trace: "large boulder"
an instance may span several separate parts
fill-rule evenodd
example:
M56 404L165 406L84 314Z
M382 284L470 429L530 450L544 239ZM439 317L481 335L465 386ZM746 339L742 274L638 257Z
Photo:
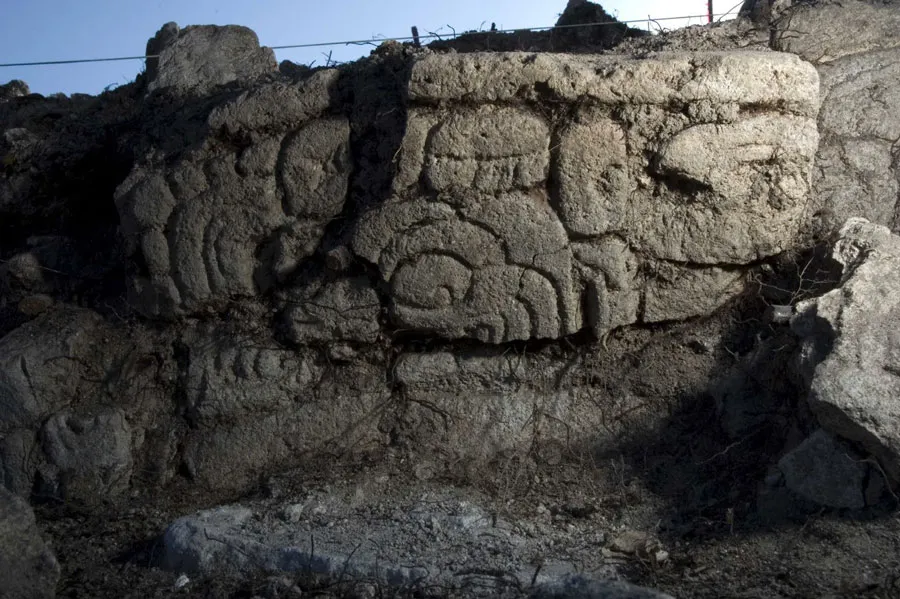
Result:
M353 499L345 500L336 487L323 494L312 491L287 504L226 505L181 517L167 528L160 544L160 563L165 570L201 576L270 573L311 574L352 588L364 580L388 591L429 586L449 595L471 597L522 596L528 588L536 599L671 599L669 595L621 582L614 566L605 564L585 570L597 580L576 572L575 563L590 560L600 552L594 544L568 547L565 561L554 558L542 547L543 535L524 534L534 523L509 521L480 505L477 496L465 501L435 490L411 503L397 494L387 499L378 488L357 487ZM536 570L533 561L535 552L547 557ZM559 540L553 549L559 552Z
M232 300L256 296L289 277L302 262L316 251L327 224L343 210L350 172L349 123L345 117L324 115L330 104L330 91L336 80L335 71L323 71L299 84L276 83L258 87L215 107L209 115L204 140L190 152L178 150L168 157L163 150L152 151L140 161L116 192L116 202L129 251L137 265L129 281L130 303L145 316L163 318L218 311Z
M52 599L55 595L55 587L60 575L60 568L54 555L42 538L36 524L34 513L25 501L0 486L0 573L0 597L12 599Z
M900 370L900 286L897 275L900 264L900 237L894 236L886 227L873 224L863 219L851 219L842 228L832 256L844 266L843 281L838 288L820 297L799 303L791 327L803 340L801 369L810 386L809 404L823 428L838 436L851 441L875 456L893 484L900 482Z
M192 26L181 29L174 23L166 23L148 43L147 48L148 55L158 57L148 60L148 93L163 90L179 96L201 96L213 91L216 87L234 82L246 83L278 70L273 50L260 46L257 35L245 26Z
M384 381L384 367L357 359L350 362L333 363L317 351L285 349L266 339L234 338L219 333L195 331L183 341L185 408L192 427L184 440L183 462L190 476L206 488L241 489L276 470L298 466L309 460L338 453L362 452L384 441L378 429L380 415L390 397L390 392Z
M747 265L787 249L793 241L807 203L810 165L817 146L818 77L813 67L788 54L738 53L663 54L647 59L509 53L430 55L413 65L408 92L411 104L391 197L380 207L362 216L352 239L353 251L376 267L390 291L390 318L397 327L427 331L446 338L471 338L490 343L529 339L557 339L591 326L601 335L621 325L684 319L712 312L740 290L739 280ZM551 118L550 104L571 105L571 116L563 122Z

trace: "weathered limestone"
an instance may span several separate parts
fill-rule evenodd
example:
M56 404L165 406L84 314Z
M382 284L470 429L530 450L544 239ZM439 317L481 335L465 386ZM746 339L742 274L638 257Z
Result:
M32 510L25 500L11 493L0 485L0 573L0 597L22 599L52 599L55 595L55 587L60 575L60 567L53 553L41 537Z
M897 273L900 266L900 237L892 235L888 229L861 219L850 219L842 229L832 257L845 266L841 287L822 296L800 303L791 327L804 339L802 369L810 384L809 404L823 428L840 437L853 441L875 456L894 485L900 480L900 410L896 399L900 394L900 331L895 325L900 317L900 291L897 287Z
M796 54L815 65L820 73L822 105L818 125L821 140L813 173L810 215L814 231L825 235L839 229L848 218L859 217L890 227L896 232L900 226L898 199L900 172L896 142L900 135L900 92L895 84L900 66L900 38L896 34L900 24L900 12L895 3L863 0L817 0L813 2L794 0L746 0L741 11L767 39L772 49ZM751 26L738 20L737 29Z
M493 351L459 354L448 351L423 352L400 355L392 374L403 402L399 406L397 430L423 460L425 465L438 463L437 468L458 468L481 464L500 456L511 458L527 455L540 462L552 464L571 456L615 446L635 430L659 424L659 413L654 407L655 399L639 394L637 382L643 373L622 368L617 380L603 384L591 379L591 368L576 356L566 360L542 354ZM670 382L664 392L673 395L687 391L696 375L685 376L672 368ZM657 362L658 356L646 355L648 362ZM668 348L663 352L671 357L678 355Z
M846 56L821 67L823 104L819 119L819 130L824 142L820 146L813 175L813 185L817 196L815 201L828 208L832 227L838 227L849 217L862 217L879 224L886 225L897 231L900 226L900 157L897 142L900 137L900 88L895 84L900 74L900 47ZM894 10L896 22L900 27L900 11Z
M86 418L65 412L54 415L42 427L40 437L46 461L39 469L45 488L43 492L53 495L83 501L100 500L112 500L125 494L130 488L134 468L133 445L135 435L122 410L108 409L97 412ZM95 497L98 492L102 493L102 497Z
M145 342L126 339L96 313L83 309L50 310L0 339L0 462L4 487L25 497L33 492L86 505L117 500L137 484L136 470L141 469L140 479L157 485L165 481L173 449L165 443L172 430L159 430L168 427L165 396L170 392L165 382L172 370L161 347L148 347Z
M313 282L288 292L282 316L288 340L298 344L315 342L326 343L349 341L372 343L377 340L380 330L379 318L381 310L380 299L366 277L353 277L327 283Z
M383 368L357 360L348 364L331 364L317 352L284 349L264 340L227 338L219 335L197 332L184 342L188 365L184 378L186 413L193 426L186 438L183 459L191 477L206 488L241 489L257 480L264 473L301 464L305 455L344 451L363 451L382 441L378 428L379 417L386 408L390 394L384 383Z
M414 64L409 87L410 106L407 130L399 154L393 196L382 207L361 217L351 245L356 253L377 266L390 291L390 318L397 327L428 331L447 338L473 338L492 343L521 339L556 339L590 326L600 334L625 324L683 319L711 312L739 290L740 267L789 248L806 207L811 162L817 146L818 79L814 69L791 55L737 53L663 54L648 59L520 54L431 55ZM576 103L571 120L553 120L543 102Z
M885 50L900 46L896 33L900 25L900 12L889 2L874 2L863 0L819 0L813 3L790 0L775 0L774 4L781 4L772 11L776 26L775 48L779 50L796 54L807 60L817 64L828 63L847 56ZM759 4L772 3L772 0L759 0Z
M260 506L227 505L187 515L171 523L163 536L160 551L162 568L193 577L267 573L314 574L327 580L372 582L387 591L428 585L461 596L477 598L495 597L512 586L530 590L527 596L537 599L672 599L669 595L616 580L615 569L609 565L587 570L593 578L575 566L598 551L595 545L565 547L566 560L548 557L537 570L531 562L545 536L522 533L530 523L511 521L490 511L477 500L461 500L442 490L419 493L414 501L384 494L384 489L356 487L361 493L347 500L333 494L310 493L289 504Z
M215 109L209 117L210 133L202 148L187 153L171 165L164 165L162 158L150 156L145 163L137 166L117 191L116 202L132 254L142 262L129 287L132 302L146 316L164 318L213 310L234 299L251 297L289 276L298 265L315 251L327 223L343 209L349 174L349 123L344 117L318 117L328 104L330 77L325 73L297 86L273 84L257 88ZM239 149L225 140L238 135Z
M778 463L778 468L784 476L786 486L803 498L828 507L847 509L860 509L865 507L865 482L869 474L869 466L856 456L854 452L832 435L821 429L814 433L796 448L781 458Z
M213 91L218 86L238 81L251 81L263 75L275 72L277 68L273 50L266 48L261 48L256 34L248 28L240 26L193 26L181 29L174 23L167 23L147 45L148 54L159 57L148 61L148 93L163 90L178 96L201 96Z
M523 53L434 55L423 60L414 67L410 84L410 98L417 103L462 100L475 103L510 102L547 99L605 105L632 104L666 105L674 101L686 103L707 101L715 105L745 105L780 106L789 112L814 118L818 108L817 80L814 69L795 57L786 54L727 52L709 53L664 53L650 59L615 56L584 56L560 54L531 54Z

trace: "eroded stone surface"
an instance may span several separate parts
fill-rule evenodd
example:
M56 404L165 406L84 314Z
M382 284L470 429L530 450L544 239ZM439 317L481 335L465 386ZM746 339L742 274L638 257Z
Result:
M170 371L164 350L147 340L127 339L94 312L82 309L52 309L0 339L0 458L3 486L25 497L35 490L49 498L67 499L82 505L117 500L140 481L159 484L167 478L167 463L174 450L166 441L172 430L165 430L169 389L165 382ZM137 467L143 471L135 477Z
M900 480L900 413L896 399L900 394L900 330L895 324L900 318L900 291L897 287L897 271L900 266L900 238L891 234L888 228L870 223L863 219L851 219L842 228L832 256L845 266L841 287L820 297L801 303L791 326L804 340L802 371L810 383L809 404L824 428L835 435L856 442L877 457L894 484Z
M375 341L380 331L379 317L381 312L381 301L366 277L354 277L327 283L313 282L291 291L288 295L282 315L288 339L295 343L350 341L371 343Z
M430 56L415 65L410 82L410 98L416 102L459 101L481 103L549 99L570 102L578 101L608 105L642 104L665 105L674 101L687 103L705 101L715 104L781 105L790 112L806 116L815 116L818 108L817 76L815 70L798 58L787 54L726 52L664 54L649 59L611 56L585 56L558 54L505 53L501 54L477 53Z
M556 339L592 326L599 335L625 324L683 319L710 313L740 290L740 267L788 249L807 206L810 168L817 145L818 78L814 69L791 55L737 53L663 54L644 60L616 57L507 54L430 55L414 64L409 89L412 104L391 197L382 207L361 217L351 244L357 254L375 265L390 288L390 318L397 327L426 331L446 338L472 338L491 343L528 339ZM555 121L539 101L578 102L569 119Z
M781 458L778 463L779 470L783 473L787 487L806 499L829 507L851 509L862 509L865 505L865 484L869 466L857 457L854 452L832 435L821 429L814 433L796 448Z
M823 103L818 125L823 139L818 152L813 178L816 201L830 212L828 226L837 228L849 217L863 217L875 223L889 226L896 232L900 226L900 205L900 154L897 150L897 141L900 137L900 92L896 83L900 70L900 49L896 48L843 57L819 68L822 74Z
M180 30L176 24L170 23L164 26L148 44L148 52L152 55L158 55L148 70L149 79L148 91L166 90L177 95L201 95L213 91L217 86L237 81L251 80L278 69L273 50L268 48L261 48L256 34L245 26L191 26Z
M101 490L113 499L129 491L133 469L133 432L122 410L108 410L85 418L69 413L61 413L53 416L43 425L40 436L46 462L41 468L41 474L45 485L51 484L56 488L44 490L56 496L68 498L83 503L92 503L105 499L95 495Z
M170 165L155 157L136 167L117 191L116 202L130 249L142 265L130 281L130 295L135 306L147 316L165 318L215 309L234 299L252 297L286 277L316 249L327 223L343 209L350 172L348 122L344 117L302 118L328 106L328 78L324 75L297 87L274 84L253 90L214 110L210 118L210 133L202 147L186 154ZM249 136L238 147L220 142L231 135ZM247 130L266 129L265 133L247 134ZM299 117L293 122L284 115Z
M55 588L60 575L60 567L53 553L42 538L38 529L33 512L27 502L8 491L0 484L0 568L4 574L0 578L0 597L23 599L52 599L55 595Z
M782 5L772 12L775 19L777 34L774 46L779 50L797 54L806 60L819 64L833 61L849 55L865 53L900 46L896 33L900 25L900 13L888 2L820 0L814 3L793 0L788 2L775 2ZM772 0L760 0L758 4L772 3Z
M427 585L467 597L495 597L530 588L534 598L575 597L617 599L669 599L667 595L622 582L615 566L604 562L597 545L602 544L603 533L593 531L588 542L573 543L559 527L540 522L540 518L498 516L478 493L468 490L466 498L451 490L421 485L399 497L396 485L359 483L348 497L344 488L335 488L328 493L313 492L286 500L227 505L191 514L174 521L166 530L160 548L163 568L192 576L263 572L318 575L328 579L372 581L385 591ZM548 555L536 569L532 555L551 538L557 553L569 557L564 560Z
M579 305L573 292L571 257L565 232L545 197L538 192L510 192L491 197L473 192L454 205L418 200L393 204L362 219L354 244L357 253L378 265L382 275L391 285L391 316L398 326L431 331L450 338L468 337L491 343L530 338L558 338L580 329Z
M657 415L646 397L639 396L623 371L621 380L597 387L584 360L573 357L570 362L539 354L494 351L457 355L448 351L425 352L400 355L392 374L402 393L397 432L423 455L432 455L452 468L482 463L494 456L530 456L539 461L555 465L566 455L577 455L584 451L613 446L628 434L652 425ZM689 383L681 379L667 390Z

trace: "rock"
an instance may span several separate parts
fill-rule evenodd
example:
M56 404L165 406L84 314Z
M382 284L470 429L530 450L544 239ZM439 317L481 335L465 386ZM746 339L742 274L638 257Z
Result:
M739 17L749 19L758 25L768 27L773 20L773 16L778 17L786 6L790 4L791 0L744 0L739 12Z
M148 40L145 52L146 56L154 57L146 59L146 75L147 81L151 81L155 80L158 74L159 56L165 49L176 41L180 32L180 28L176 22L168 22L161 27L154 36Z
M538 596L556 597L564 589L584 588L608 594L578 595L588 597L667 597L614 581L575 581L573 564L547 559L536 572L532 558L541 541L520 536L518 527L474 503L457 499L443 491L430 491L423 497L409 501L393 499L386 513L380 507L384 495L354 507L329 492L308 499L306 517L298 519L271 518L242 505L223 506L182 517L169 526L163 536L161 565L166 569L187 575L248 574L267 573L271 580L294 574L316 575L328 583L336 578L349 584L366 582L388 591L413 584L439 585L444 593L469 597L497 597L497 590L513 587L542 590ZM611 568L600 566L594 575L616 575ZM373 510L390 515L385 518L372 518Z
M379 318L381 311L380 299L367 278L358 277L350 279L342 279L328 283L313 282L291 291L287 298L283 316L288 339L297 344L313 342L332 342L346 340L374 343L380 331Z
M89 266L83 263L73 240L59 236L43 236L28 239L29 250L14 255L0 264L0 289L8 299L16 301L34 295L64 295L66 291L74 287L73 279L82 275Z
M823 428L834 435L854 442L876 457L895 486L900 480L900 411L895 398L900 396L900 293L896 283L900 259L900 239L886 228L861 219L851 219L842 227L832 257L844 266L841 286L820 297L801 302L790 326L802 340L801 370L810 387L808 402Z
M325 260L326 265L331 271L340 273L346 271L351 265L353 258L351 251L345 246L340 246L330 250L326 253Z
M409 85L410 99L415 102L433 102L466 99L471 102L516 102L546 98L570 102L581 99L590 105L629 104L662 104L672 99L686 103L708 101L714 105L751 104L770 106L780 103L786 112L814 118L818 110L818 83L815 68L790 54L746 52L664 53L653 59L638 59L621 56L585 56L558 54L534 54L509 52L497 55L488 53L432 55L418 61L414 67Z
M96 335L101 322L99 315L86 310L65 310L45 314L19 327L0 340L0 462L3 468L4 487L27 497L33 489L34 477L41 460L37 434L47 416L63 411L81 392L90 397L92 389L85 379L93 376L91 360L87 358L95 352L100 340Z
M411 402L403 416L405 432L414 440L412 445L427 448L434 448L438 454L447 454L468 460L485 461L493 455L523 453L533 446L536 438L555 437L554 420L579 424L569 431L573 443L585 433L581 426L589 427L586 421L577 421L573 413L577 411L576 399L566 392L532 387L534 383L553 376L542 360L525 357L508 358L500 356L456 356L448 352L404 354L399 358L394 374L397 382L403 385L405 395ZM547 419L534 414L547 415Z
M630 391L628 383L612 386L607 392L581 380L582 373L571 379L566 378L568 370L563 362L541 354L517 353L499 349L460 355L451 351L407 352L398 357L391 377L400 386L404 400L395 431L406 443L424 452L446 457L450 463L485 465L497 456L525 456L553 465L585 443L597 447L611 444L628 430L648 426L655 416L649 402ZM671 382L667 391L684 381ZM673 370L673 379L683 379Z
M252 525L253 511L240 506L226 506L180 519L168 527L163 537L164 552L162 558L162 567L177 572L207 574L226 571L248 573L261 570L272 572L303 572L335 576L341 573L351 578L374 576L392 585L408 584L428 575L425 568L397 566L371 561L364 549L357 556L336 554L321 548L285 545L279 545L285 541L272 535L267 539L255 533L241 532Z
M0 465L3 485L17 494L29 496L32 492L89 507L97 503L115 501L125 496L137 479L149 479L151 470L161 473L155 484L165 479L166 463L171 459L172 430L159 430L173 425L168 419L171 408L170 390L164 380L169 374L166 353L135 329L127 339L93 311L60 305L37 316L0 339Z
M279 71L281 74L296 80L302 79L310 76L313 72L312 68L304 64L298 64L288 60L284 60L279 63Z
M212 92L216 87L234 82L246 83L276 71L277 67L273 51L268 48L261 48L256 34L248 28L240 26L192 26L179 30L176 23L168 23L147 43L147 51L159 58L148 62L148 93L164 90L171 94L179 96L200 96Z
M82 377L87 378L85 370L93 367L92 361L86 358L95 354L101 345L103 323L99 315L89 310L67 308L44 315L22 326L0 339L0 420L1 426L16 428L40 423L48 415L65 407L77 393Z
M45 281L45 271L38 257L33 253L29 252L16 255L0 264L0 282L5 293L26 292L37 292L53 289Z
M617 19L612 15L604 10L600 4L578 0L570 0L556 22L556 28L550 31L552 47L567 51L588 47L593 51L597 51L602 48L612 48L624 39L630 37L640 37L649 34L645 31L629 27L625 23L600 27L576 27L580 24L603 23L615 23Z
M646 560L655 565L663 564L669 557L669 553L664 550L659 540L647 533L631 530L626 530L615 538L604 552L605 556L608 552L611 557L616 553L632 556L642 560Z
M896 33L900 25L900 10L890 2L874 2L863 0L829 0L812 2L775 0L773 10L776 26L775 49L797 54L804 59L818 64L831 62L846 56L884 50L900 46ZM773 0L759 0L758 4L769 4Z
M654 278L646 285L644 297L643 322L658 322L670 320L682 320L713 313L720 306L739 293L743 288L743 273L737 269L724 269L715 267L703 268L689 268L679 267L669 263L661 263L654 274Z
M529 595L534 599L672 599L672 596L653 590L632 585L625 582L596 580L580 575L569 577L540 586Z
M253 297L285 279L317 249L327 223L343 209L349 176L349 123L344 117L315 118L306 111L328 106L328 90L310 79L303 88L266 85L217 107L210 116L209 147L173 159L170 164L154 160L138 164L116 192L116 202L130 254L143 265L128 282L131 303L148 317L166 318L218 309L233 299ZM247 126L268 131L237 150L232 143L220 147L215 140L244 130ZM308 119L288 120L304 113Z
M636 253L629 248L627 243L615 237L609 237L589 242L576 242L571 244L573 255L580 269L581 281L587 301L585 305L585 323L593 329L597 337L601 337L608 332L618 327L630 324L640 319L640 307L642 296L641 262Z
M519 339L553 339L573 333L581 328L580 310L571 279L571 257L564 229L542 196L513 192L497 196L469 195L467 205L459 206L459 214L446 204L421 200L392 205L363 220L354 242L354 251L378 265L382 275L391 285L391 318L399 327L429 331L448 338L472 338L492 344ZM453 251L439 251L448 245Z
M643 551L646 546L653 541L649 534L638 531L628 530L615 538L610 544L609 548L613 551L628 554L635 555Z
M779 470L783 473L786 485L790 490L804 498L824 506L835 508L860 509L866 506L864 493L869 467L859 459L854 457L855 452L826 431L819 429L796 448L781 458L778 463Z
M24 500L11 493L0 485L0 570L3 574L0 578L0 597L14 599L52 599L55 595L55 588L60 575L60 568L53 553L41 537L31 508Z
M0 102L4 102L16 98L26 96L30 94L30 90L28 86L24 81L18 80L12 80L4 84L0 85Z
M816 65L821 77L822 106L819 118L819 131L822 138L813 173L813 224L818 233L826 235L838 229L849 217L860 217L898 230L897 202L900 173L895 142L900 136L900 92L895 84L900 66L900 44L896 32L900 25L900 10L890 2L820 0L815 2L788 0L746 0L741 12L769 34L772 49L794 53Z
M709 387L710 394L715 400L720 423L728 436L733 439L740 439L771 422L774 416L785 409L798 394L801 386L793 370L789 357L796 346L794 337L786 332L766 338L759 342L733 366L723 372L715 373Z
M190 584L191 580L187 575L181 574L176 580L175 584L173 585L175 590L178 590Z
M819 140L813 118L818 110L818 77L812 67L787 54L737 53L662 54L651 59L507 53L429 55L414 63L407 92L412 102L393 184L394 197L360 219L351 242L354 253L376 266L391 294L390 319L398 328L419 330L449 339L470 338L491 344L530 339L558 339L590 325L599 336L625 324L685 319L710 313L737 293L744 266L789 248L801 222L809 187L808 172ZM524 101L580 102L569 124L554 131L545 116ZM455 102L473 104L470 110L433 107ZM686 106L685 110L669 111L671 105ZM662 276L640 277L645 270ZM622 113L614 122L609 111Z
M820 145L813 174L814 196L816 203L828 211L829 217L823 224L827 228L838 228L849 217L863 217L875 223L898 229L898 195L900 191L900 158L895 140L900 139L900 88L894 84L900 75L900 48L884 49L879 48L870 52L846 56L820 68L822 75L822 108L819 119L819 130L824 142ZM900 27L900 10L893 9L894 27ZM864 31L869 31L881 21L870 21ZM857 36L840 34L840 38L856 40ZM854 8L865 5L854 1ZM895 40L897 36L892 33L890 39Z
M18 311L24 315L30 317L37 316L47 311L53 307L54 301L51 296L44 294L36 294L24 297L18 304Z

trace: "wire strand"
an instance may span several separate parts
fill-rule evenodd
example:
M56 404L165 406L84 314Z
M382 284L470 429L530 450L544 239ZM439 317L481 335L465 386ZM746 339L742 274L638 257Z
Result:
M558 29L568 29L598 26L641 23L652 21L667 21L697 18L708 18L707 14L668 17L635 19L623 21L615 21L519 28L493 31L469 31L456 34L451 33L445 34L431 33L427 35L418 36L418 40L429 39L457 38L463 35L483 33L485 34L512 33L531 31L544 31ZM143 55L118 57L22 62L16 63L0 63L0 67L21 67L76 64L136 60L158 59L160 55ZM350 45L363 45L393 41L412 41L417 38L410 36L403 37L377 38L361 40L353 40L269 46L273 50L280 50ZM730 15L730 11L713 17L724 17Z

